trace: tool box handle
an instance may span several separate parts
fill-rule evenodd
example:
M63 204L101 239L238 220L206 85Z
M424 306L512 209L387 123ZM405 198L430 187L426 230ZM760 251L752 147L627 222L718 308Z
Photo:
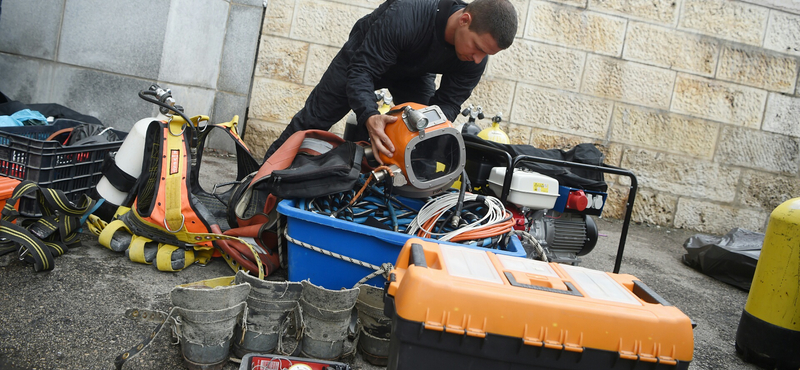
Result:
M660 304L663 306L672 306L672 304L662 297L649 287L642 282L638 280L633 280L633 293L637 296L643 300L648 303L655 304Z
M413 265L424 268L428 268L426 260L423 246L417 243L412 243L409 258L409 265Z

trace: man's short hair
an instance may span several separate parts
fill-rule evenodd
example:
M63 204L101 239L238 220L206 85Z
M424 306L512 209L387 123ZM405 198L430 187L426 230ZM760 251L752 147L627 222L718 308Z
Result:
M489 33L495 40L499 48L503 49L507 49L512 43L517 31L517 13L514 7L509 0L476 0L467 5L464 11L471 14L472 20L469 29L478 34L482 34Z

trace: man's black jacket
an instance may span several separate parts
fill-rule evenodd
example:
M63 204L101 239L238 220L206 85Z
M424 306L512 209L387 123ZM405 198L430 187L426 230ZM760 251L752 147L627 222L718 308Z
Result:
M434 74L442 74L441 85L429 102L417 102L439 106L451 122L455 119L462 105L479 81L489 57L484 58L480 64L459 60L455 52L455 47L444 41L445 29L448 17L466 4L458 0L388 0L371 13L362 18L354 25L349 38L337 57L342 65L337 66L346 68L347 92L350 106L357 115L359 125L363 125L367 118L378 113L374 95L375 82L382 79L399 80L430 77Z

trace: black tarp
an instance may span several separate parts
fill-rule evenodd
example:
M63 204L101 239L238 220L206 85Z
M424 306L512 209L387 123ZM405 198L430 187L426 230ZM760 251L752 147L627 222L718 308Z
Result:
M688 251L683 257L683 262L687 265L696 269L716 279L744 290L749 291L764 239L764 234L739 228L735 228L723 236L717 236L698 234L687 239L683 247Z

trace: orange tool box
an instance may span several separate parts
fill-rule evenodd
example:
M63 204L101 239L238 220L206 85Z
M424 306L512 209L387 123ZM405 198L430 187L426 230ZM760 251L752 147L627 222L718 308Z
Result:
M13 191L20 182L20 180L2 176L0 176L0 210L4 207L7 199L11 198Z
M663 299L632 275L608 273L575 266L551 263L414 239L410 239L401 250L386 291L385 314L393 319L388 369L687 369L693 355L693 324L689 317Z

